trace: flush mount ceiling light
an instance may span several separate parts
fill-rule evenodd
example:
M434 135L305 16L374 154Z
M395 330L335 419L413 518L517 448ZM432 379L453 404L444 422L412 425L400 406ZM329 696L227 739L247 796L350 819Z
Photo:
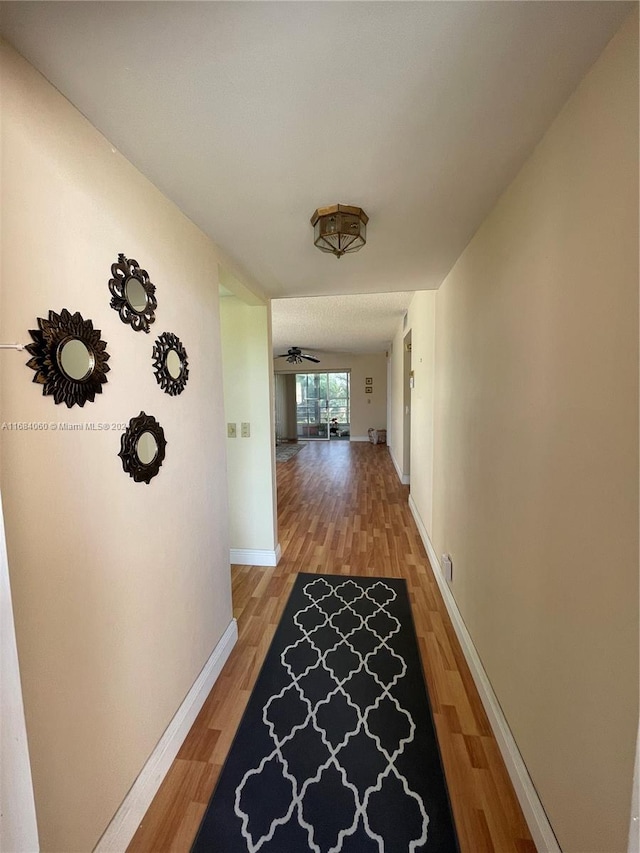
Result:
M335 254L339 259L343 254L358 251L366 242L366 226L369 218L361 208L347 205L337 204L317 209L311 218L311 223L314 227L314 243L321 251Z

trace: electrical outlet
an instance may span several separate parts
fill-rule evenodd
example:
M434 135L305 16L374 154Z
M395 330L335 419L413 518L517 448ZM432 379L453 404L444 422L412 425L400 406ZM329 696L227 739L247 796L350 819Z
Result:
M241 437L246 438L250 437L250 423L248 422L242 422L241 425Z
M452 561L450 554L443 554L441 557L441 565L442 571L446 581L451 582L453 570Z
M236 423L228 423L227 426L227 432L228 438L236 438L237 434L237 432Z

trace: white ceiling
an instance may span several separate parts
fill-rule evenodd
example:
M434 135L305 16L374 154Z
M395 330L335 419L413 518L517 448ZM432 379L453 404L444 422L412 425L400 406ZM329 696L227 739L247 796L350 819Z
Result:
M590 1L472 2L274 2L267 2L2 2L0 10L2 34L77 106L102 133L226 252L248 279L273 298L420 290L438 287L484 217L634 4ZM313 248L310 217L316 207L338 202L362 206L370 218L367 245L359 252L338 260ZM312 346L297 327L289 343Z
M379 352L388 348L413 295L413 292L394 292L385 294L362 294L283 299L275 300L272 304L272 329L274 354L285 353L292 346L300 346L306 351L316 352L329 351L364 353Z

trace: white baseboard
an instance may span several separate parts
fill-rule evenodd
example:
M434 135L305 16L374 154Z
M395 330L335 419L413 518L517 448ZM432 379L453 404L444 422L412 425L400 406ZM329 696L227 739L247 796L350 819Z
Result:
M93 853L123 853L128 846L178 752L184 740L218 677L238 638L237 622L233 618L220 640L141 771L95 848Z
M410 481L410 477L408 474L404 474L395 457L390 447L389 452L393 463L401 483L405 485L409 485Z
M230 549L230 561L232 565L269 566L277 566L281 557L281 545L278 543L275 550L243 549Z
M534 842L539 853L562 853L557 840L497 698L447 582L444 577L439 561L413 498L409 496L409 505L424 544L446 607L480 696Z
M640 853L640 786L639 777L640 755L640 723L639 725L636 746L636 752L632 791L632 798L628 848L628 853Z
M369 440L368 434L367 436L350 436L350 441L353 442L368 442Z

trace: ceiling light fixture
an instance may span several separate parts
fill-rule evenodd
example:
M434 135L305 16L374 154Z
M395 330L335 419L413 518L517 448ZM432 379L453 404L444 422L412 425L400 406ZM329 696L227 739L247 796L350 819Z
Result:
M315 363L319 363L320 359L307 353L303 353L299 347L291 347L286 353L275 356L275 358L286 358L287 362L294 364L302 364L304 359Z
M361 208L347 205L337 204L317 209L311 218L311 223L314 228L314 243L321 251L335 254L338 259L344 254L358 251L366 242L366 226L369 218Z

